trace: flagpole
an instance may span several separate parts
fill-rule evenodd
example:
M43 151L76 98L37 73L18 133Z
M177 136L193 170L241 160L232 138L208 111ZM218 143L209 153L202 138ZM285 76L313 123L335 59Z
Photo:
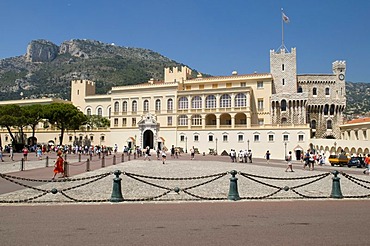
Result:
M284 40L284 27L283 12L283 8L281 8L281 15L282 29L282 48L285 49Z

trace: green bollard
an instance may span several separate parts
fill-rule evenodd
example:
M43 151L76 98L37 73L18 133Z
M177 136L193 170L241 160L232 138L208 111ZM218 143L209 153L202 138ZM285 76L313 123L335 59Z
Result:
M335 176L331 179L333 180L332 187L332 189L330 197L339 199L343 198L342 192L341 191L340 182L340 178L336 176L340 173L336 170L331 173Z
M240 200L237 183L238 178L237 178L234 176L238 173L237 172L236 170L233 170L229 173L233 176L230 179L230 187L229 189L228 200L232 200L237 201L235 200Z
M122 195L121 184L121 180L123 179L118 176L122 173L121 172L120 170L116 170L115 172L114 170L114 175L116 175L116 176L113 180L113 189L110 201L113 202L122 202L124 200Z

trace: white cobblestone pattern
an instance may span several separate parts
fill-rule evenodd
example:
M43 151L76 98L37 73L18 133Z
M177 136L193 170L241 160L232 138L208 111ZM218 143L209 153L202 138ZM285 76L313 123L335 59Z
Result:
M190 160L172 161L170 158L164 166L161 161L155 160L149 161L137 160L133 160L75 176L72 178L77 178L88 177L103 173L112 172L116 170L120 170L125 172L158 177L172 177L176 178L185 177L196 177L209 175L226 172L233 170L250 174L272 177L280 177L293 178L317 175L325 172L302 170L301 163L294 163L295 172L285 172L285 166L272 165L271 167L261 166L255 163L235 163L227 162ZM113 180L115 176L112 174L107 177L83 187L65 192L67 195L76 199L87 200L95 200L110 199L112 194ZM132 179L125 175L121 174L122 182L122 192L124 199L143 199L163 194L166 190L151 186ZM200 196L215 198L227 198L229 190L231 174L227 175L218 180L197 188L189 190L190 192ZM259 184L244 177L238 174L238 189L240 197L258 197L270 194L277 189ZM332 187L332 176L331 174L318 182L297 189L299 192L309 196L330 196ZM145 179L146 181L173 189L178 186L181 189L204 182L211 179L203 179L175 181ZM343 195L366 195L370 193L368 189L363 188L356 185L341 175L339 175ZM42 194L42 192L29 189L25 189L7 194L0 195L0 200L22 200ZM88 182L88 180L73 182L59 182L45 183L37 188L50 190L54 188L59 190L64 189ZM274 180L258 179L264 182L281 187L290 187L306 183L314 179L296 180ZM194 198L182 192L177 193L172 191L167 195L155 201L163 201L167 200L184 201ZM50 193L36 200L37 201L62 201L69 202L71 201L59 193L55 195ZM273 197L290 198L300 197L292 191L285 191L283 190ZM352 175L359 178L370 181L370 176L364 175Z

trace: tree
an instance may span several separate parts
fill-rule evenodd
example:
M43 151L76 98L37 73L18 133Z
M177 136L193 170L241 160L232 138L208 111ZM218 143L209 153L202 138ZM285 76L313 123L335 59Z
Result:
M64 103L51 103L53 104L46 105L44 115L47 120L52 124L56 126L61 131L60 134L59 145L62 145L63 141L63 138L65 130L78 130L81 125L85 124L87 119L86 116L73 105Z
M36 139L35 138L35 134L36 128L40 121L42 121L43 118L44 120L44 111L45 105L37 104L33 104L35 105L30 105L24 106L22 107L24 114L24 115L26 118L26 122L32 129L32 140Z
M106 128L110 126L110 120L106 118L99 115L88 115L86 124L90 129L99 128Z
M1 105L0 108L0 125L1 127L5 127L7 129L10 136L14 145L18 143L18 142L14 133L13 135L12 128L13 130L20 126L24 126L24 122L21 121L25 120L25 119L23 115L23 110L22 112L20 105L10 104L8 105ZM24 143L23 135L21 133L21 143Z

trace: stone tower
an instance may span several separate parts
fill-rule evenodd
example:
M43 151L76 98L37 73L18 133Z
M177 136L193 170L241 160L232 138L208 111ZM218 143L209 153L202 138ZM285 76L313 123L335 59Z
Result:
M78 108L83 111L82 105L85 105L85 97L95 95L95 84L93 81L85 80L75 80L71 81L71 102Z
M305 108L307 100L307 93L303 92L301 87L298 86L297 81L296 51L296 49L292 48L290 53L285 49L281 49L275 53L274 49L270 51L270 72L273 77L273 86L271 100L272 112L271 110L273 124L306 124L306 110Z

